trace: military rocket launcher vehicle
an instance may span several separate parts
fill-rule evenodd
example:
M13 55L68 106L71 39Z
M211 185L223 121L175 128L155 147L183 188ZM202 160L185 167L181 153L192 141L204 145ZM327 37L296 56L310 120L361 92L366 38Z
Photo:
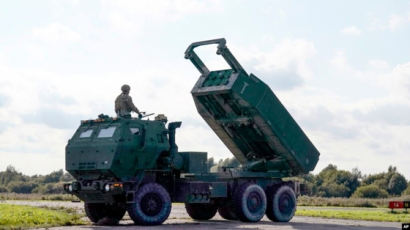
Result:
M121 220L126 211L135 223L141 225L155 225L163 223L168 217L173 202L184 202L188 215L197 220L208 220L215 216L217 211L223 219L257 223L265 214L271 221L286 222L293 218L300 189L298 182L282 178L303 174L313 170L320 156L318 151L272 91L264 82L252 74L247 73L227 48L225 38L191 43L185 53L185 58L189 59L199 71L201 75L191 92L198 112L241 164L239 168L224 168L218 172L212 173L207 170L207 152L179 152L175 141L176 129L181 126L181 122L168 122L164 115L158 115L155 119L111 117L100 114L98 119L82 121L80 126L66 146L66 170L77 180L64 186L64 190L84 201L86 215L95 223L107 217L116 221ZM197 46L217 44L217 53L226 60L231 69L210 71L194 51Z

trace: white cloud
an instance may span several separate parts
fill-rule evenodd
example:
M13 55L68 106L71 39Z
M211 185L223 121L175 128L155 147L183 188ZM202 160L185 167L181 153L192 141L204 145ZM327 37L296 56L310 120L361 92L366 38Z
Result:
M43 27L37 27L32 29L32 34L33 38L46 42L56 43L61 42L76 42L80 40L81 39L81 35L80 34L69 27L58 22L55 22Z
M392 94L396 96L395 99L398 100L406 101L410 103L409 98L410 100L410 62L405 63L397 65L393 70L391 74L385 76L382 82L384 84L390 88Z
M140 32L145 26L149 26L156 22L160 22L164 24L176 21L188 16L212 11L219 10L220 4L219 0L204 1L196 0L188 0L154 1L144 0L140 1L126 0L121 0L117 1L102 1L102 8L101 17L107 20L114 29L128 33Z
M383 60L372 59L368 61L369 65L358 68L351 65L344 51L338 51L329 62L331 74L329 81L335 83L326 85L328 88L317 87L309 82L296 90L275 92L277 95L321 153L321 158L315 172L318 172L329 163L334 163L341 168L349 170L358 166L364 173L371 173L385 171L389 165L398 166L400 172L408 177L410 173L406 165L410 160L406 160L409 146L406 133L410 132L410 121L407 115L410 110L410 62L391 67L389 63ZM366 159L372 159L370 163L365 163Z
M271 50L267 52L261 52L253 55L259 55L259 57L254 57L260 61L255 68L260 69L266 70L275 69L289 69L295 64L298 72L302 75L310 75L307 64L307 59L315 55L316 51L314 44L312 42L301 39L286 39L281 41Z
M386 170L389 165L398 166L400 172L408 177L410 173L406 165L410 162L407 156L409 148L406 133L410 132L409 120L405 114L409 112L410 104L397 104L394 99L374 98L370 101L359 98L354 102L347 103L338 95L331 91L314 89L298 88L298 90L276 93L280 99L296 120L321 153L320 161L315 171L316 173L330 163L336 164L341 168L349 170L358 166L364 173L372 173ZM350 93L347 87L344 92ZM372 159L368 163L366 159Z
M330 61L331 64L336 68L341 70L345 70L350 69L350 68L347 62L346 56L344 52L345 51L338 50L335 55Z
M176 69L172 76L178 76L179 81L174 81L172 77L166 78L162 76L170 76L170 72L165 69L138 70L138 75L144 76L145 81L139 81L134 72L122 73L106 73L95 77L89 74L72 74L35 70L19 70L3 67L0 71L0 76L9 76L9 78L0 78L0 91L7 100L0 108L0 170L11 164L25 173L47 173L64 167L64 147L82 119L94 119L101 113L114 115L113 106L114 99L120 92L120 86L124 83L128 83L132 86L131 94L136 105L143 111L166 114L170 121L183 120L183 129L178 130L178 144L181 150L209 151L209 155L219 158L230 156L221 143L217 144L208 144L218 140L216 136L209 135L212 131L208 130L205 123L198 115L189 92L197 78ZM35 166L24 168L33 161L35 155L39 155L37 159L53 159L53 162L36 160ZM204 136L199 142L198 136Z
M279 9L279 16L280 20L284 21L288 18L288 14L287 13L284 9Z
M391 15L388 21L388 28L393 31L399 28L409 22L410 22L410 21L407 16L403 16L394 14L395 15Z
M382 30L380 31L386 30L395 31L407 26L410 24L410 12L405 12L407 13L397 14L391 14L388 18L376 17L371 18L371 22L369 26L367 27L371 30Z
M360 29L355 26L351 26L343 28L340 32L345 35L359 35L363 32Z
M0 171L10 163L26 173L47 173L64 167L64 146L76 128L80 119L94 118L100 113L114 115L113 100L118 95L121 84L128 83L132 86L131 94L137 106L146 112L165 113L171 121L180 120L184 123L177 133L177 142L181 151L206 151L215 158L231 157L230 153L197 113L189 92L194 84L198 75L195 68L182 58L185 43L217 34L231 39L228 45L246 70L254 73L273 88L276 94L322 154L316 172L331 162L346 170L357 166L366 173L383 171L390 164L398 166L400 170L409 176L408 161L408 119L410 66L409 62L398 65L394 61L404 57L399 55L385 60L375 59L363 60L363 56L375 54L366 46L354 55L358 63L349 62L350 53L342 49L348 44L340 40L326 42L322 36L286 38L303 28L297 27L289 30L289 20L294 13L291 9L273 6L267 7L256 17L243 17L239 4L226 4L228 12L222 12L220 1L177 0L173 1L103 1L101 6L88 6L80 1L74 4L53 2L56 6L51 17L30 23L43 26L32 29L30 38L11 33L1 38L0 73ZM399 30L409 24L409 15L402 14L395 16L386 15L378 20L376 30ZM338 31L342 34L367 36L365 26L350 26ZM253 25L263 25L263 20L269 18L268 11L277 12L277 21L268 28ZM148 50L153 47L166 54L157 59ZM150 40L153 36L156 42L159 35L167 35L160 47ZM385 44L393 44L392 49L403 46L401 38L396 45L386 39ZM337 48L341 49L328 59L327 53ZM135 35L144 35L144 39L135 39ZM252 5L247 3L249 12L253 12ZM386 51L380 50L377 55L384 55ZM212 31L204 27L212 25ZM195 20L198 24L188 23Z
M232 156L227 149L197 113L189 92L197 79L191 75L197 76L195 69L192 65L187 75L184 70L176 69L171 73L166 69L138 69L138 76L144 76L144 80L132 85L136 80L134 72L104 73L97 78L89 74L74 74L36 70L18 70L6 68L0 74L12 78L0 79L4 88L0 88L11 101L8 106L0 111L0 121L9 120L9 114L14 114L13 120L9 122L14 128L8 127L1 133L0 154L5 167L12 158L4 160L6 156L20 155L22 160L14 165L25 172L35 171L35 169L26 170L20 167L35 154L55 155L64 157L64 147L67 140L76 127L75 120L94 118L100 113L113 114L113 101L119 92L120 85L124 83L131 83L131 93L137 106L142 110L150 112L165 113L170 120L183 120L183 127L178 131L177 140L181 151L185 150L208 151L208 155L218 159ZM306 62L316 51L312 43L299 39L282 41L267 53L259 52L260 56L255 57L261 69L296 70L305 76L304 68L308 68ZM37 162L38 166L42 168L45 172L62 168L63 164L55 164L51 165L46 162ZM34 144L36 140L32 142L26 139L31 136L38 138L38 145ZM54 137L42 142L43 133ZM17 142L23 139L25 143L19 148L15 147ZM178 76L178 81L174 80L173 76ZM22 132L26 127L28 132ZM27 104L24 109L20 107ZM15 94L16 90L21 93Z
M308 62L315 56L317 51L313 42L302 39L284 39L279 41L269 40L269 44L276 44L271 48L266 48L267 46L260 46L248 48L234 47L236 53L238 53L238 59L242 62L245 67L248 67L248 71L253 72L257 75L260 74L268 78L268 81L275 81L270 83L280 89L289 89L302 84L304 80L311 78L313 76L311 67ZM261 47L265 48L262 51Z
M334 55L329 61L330 65L336 70L333 74L351 80L359 79L360 80L366 80L370 85L374 84L385 74L391 72L391 68L388 62L384 60L378 59L372 59L367 61L367 65L365 65L361 68L356 68L348 61L347 56L344 50L337 50Z
M376 69L383 70L389 69L390 67L389 63L386 61L385 60L373 59L374 60L369 60L368 63L369 67Z
M44 175L49 173L55 170L59 170L65 167L65 156L61 151L50 154L43 154L36 152L25 153L19 152L5 152L0 150L0 166L1 171L4 171L8 165L14 166L18 171L22 172L27 175L31 175L40 174Z

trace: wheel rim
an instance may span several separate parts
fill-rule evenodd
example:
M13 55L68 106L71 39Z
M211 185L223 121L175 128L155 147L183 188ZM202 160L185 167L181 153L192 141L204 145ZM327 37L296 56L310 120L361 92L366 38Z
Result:
M256 192L251 192L248 197L247 200L247 206L249 211L253 213L257 212L261 208L262 204L262 199L258 193Z
M141 209L145 214L149 216L153 216L157 215L161 211L163 207L163 203L161 197L158 195L154 193L148 193L142 198L141 203Z
M289 215L292 213L294 206L294 202L292 198L289 194L285 193L286 194L282 194L279 199L279 209L282 214Z

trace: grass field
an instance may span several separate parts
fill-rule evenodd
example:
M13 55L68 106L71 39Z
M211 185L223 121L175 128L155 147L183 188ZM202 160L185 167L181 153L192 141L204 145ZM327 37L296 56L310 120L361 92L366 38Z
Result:
M384 208L388 207L389 201L397 201L410 200L410 196L409 195L400 197L383 198L372 198L374 199L368 198L334 198L318 197L302 196L298 197L298 206L323 206L346 207L361 207Z
M299 206L295 215L302 216L320 217L327 218L345 219L360 220L376 221L391 222L402 222L406 223L410 222L410 213L404 213L403 210L392 213L391 214L390 209L384 208L348 208L326 207L327 208L319 207L301 207Z
M62 201L67 201L78 200L77 198L72 195L66 194L38 194L34 193L30 194L26 194L8 193L0 193L0 200L43 200Z
M74 211L66 209L62 210L53 210L49 209L26 206L15 205L5 204L0 204L0 229L22 229L38 227L64 226L67 225L80 225L85 223L80 219L82 217L74 212Z

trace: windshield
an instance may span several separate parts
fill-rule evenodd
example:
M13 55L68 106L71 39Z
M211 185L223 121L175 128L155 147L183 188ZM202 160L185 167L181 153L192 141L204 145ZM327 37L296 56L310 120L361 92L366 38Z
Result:
M93 130L92 129L88 129L88 130L82 132L79 137L82 138L89 138L92 134Z
M116 127L114 126L113 126L106 128L102 128L99 133L98 136L98 138L103 138L112 137L116 129Z

